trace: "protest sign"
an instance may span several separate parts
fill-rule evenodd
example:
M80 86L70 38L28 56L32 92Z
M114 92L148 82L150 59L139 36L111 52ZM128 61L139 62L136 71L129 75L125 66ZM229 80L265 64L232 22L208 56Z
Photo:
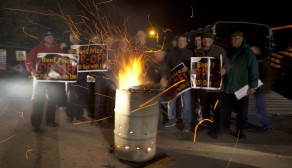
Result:
M186 91L190 89L189 71L184 72L182 71L183 67L185 67L184 63L181 63L171 70L170 84L169 82L168 88L176 84L178 85L175 86L173 87L166 92L165 92L163 97L162 102L167 102L175 100L177 100L175 99ZM180 83L178 84L176 83ZM181 82L182 81L184 82Z
M6 68L6 57L7 57L6 53L6 49L0 49L0 70L4 70L5 72Z
M220 73L220 69L222 66L222 58L206 57L191 57L191 88L205 89L214 90L220 90L222 83L221 75Z
M44 82L76 82L77 77L78 63L78 55L74 54L69 54L49 53L38 53L37 58L36 71L38 71L37 75L36 76L36 80Z
M73 45L72 44L71 49L76 49L76 54L79 54L79 67L78 72L88 72L107 71L108 69L106 63L108 59L108 55L107 46L106 44L91 44L89 45Z

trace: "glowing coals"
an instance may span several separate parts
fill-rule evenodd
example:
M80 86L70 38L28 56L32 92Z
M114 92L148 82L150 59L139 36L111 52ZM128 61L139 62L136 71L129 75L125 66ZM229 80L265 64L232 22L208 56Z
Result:
M149 146L146 150L146 151L151 152L152 150L151 146L150 148ZM124 149L126 150L130 150L130 146L125 146ZM139 146L136 147L137 150L141 150L141 147ZM121 148L121 146L120 145L116 145L117 148ZM151 143L154 144L154 142ZM134 149L134 148L133 147L133 149Z

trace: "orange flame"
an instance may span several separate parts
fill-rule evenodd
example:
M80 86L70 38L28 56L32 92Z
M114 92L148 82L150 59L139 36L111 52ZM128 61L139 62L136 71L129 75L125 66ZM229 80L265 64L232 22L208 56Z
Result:
M128 61L123 61L123 63L122 63L124 68L122 68L120 69L118 74L119 82L119 89L121 90L125 89L126 90L132 87L133 86L138 86L142 84L141 75L142 77L143 65L143 61L139 58L133 57L135 58L130 58L130 60Z

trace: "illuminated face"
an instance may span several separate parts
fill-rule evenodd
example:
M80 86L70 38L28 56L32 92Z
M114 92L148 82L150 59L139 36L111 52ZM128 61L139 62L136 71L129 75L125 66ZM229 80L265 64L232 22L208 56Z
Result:
M111 37L107 37L106 42L109 48L113 45L114 39Z
M79 35L75 34L71 34L70 37L70 42L73 44L79 44L80 40L80 39Z
M100 44L100 40L99 36L94 36L92 40L91 39L92 43L96 44Z
M188 44L187 39L186 37L178 37L177 47L180 49L184 49L187 45Z
M165 57L166 53L165 51L160 51L158 52L154 52L154 56L157 61L157 62L161 62Z
M140 30L136 33L137 42L138 40L139 43L143 43L146 39L146 33L144 31Z
M208 50L213 43L215 41L211 38L203 38L203 45L205 49L206 47Z
M172 40L171 43L172 47L176 47L177 45L177 40Z
M235 47L236 48L241 46L243 42L243 38L239 36L232 36L231 39L231 43L232 47Z
M200 36L196 36L195 38L194 36L194 43L197 48L201 48L202 40Z
M49 35L45 37L44 37L43 41L44 39L44 43L49 44L53 44L54 40L54 36L50 35Z

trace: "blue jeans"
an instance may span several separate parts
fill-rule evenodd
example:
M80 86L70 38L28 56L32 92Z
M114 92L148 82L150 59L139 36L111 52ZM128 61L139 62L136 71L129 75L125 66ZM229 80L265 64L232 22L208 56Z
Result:
M266 109L265 107L264 100L265 94L254 94L256 103L257 114L258 118L261 123L263 128L272 128L272 125L267 115Z
M159 109L158 124L158 130L162 130L164 126L164 118L165 120L164 116L167 116L168 111L167 110L167 103L161 103L162 97L161 95L159 98L159 103L158 101L159 105L158 104Z
M191 90L189 90L185 92L179 97L178 96L178 101L176 100L174 100L168 103L168 115L169 121L171 124L175 124L177 122L176 113L176 103L178 103L179 111L180 109L182 117L184 124L184 126L189 127L191 126Z

